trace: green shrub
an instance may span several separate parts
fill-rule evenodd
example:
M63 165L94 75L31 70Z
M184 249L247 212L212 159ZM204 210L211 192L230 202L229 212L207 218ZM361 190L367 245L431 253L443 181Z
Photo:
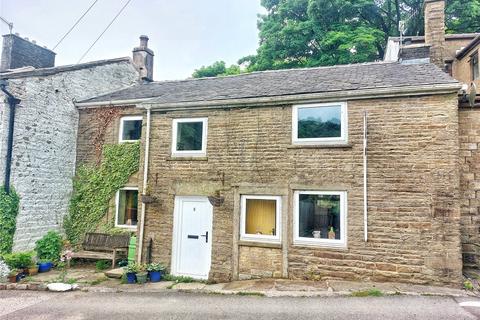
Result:
M111 263L109 262L111 261L103 260L98 260L95 265L97 271L102 271L107 269L110 268Z
M63 245L63 241L62 237L58 232L54 231L49 231L45 236L36 242L35 250L37 253L37 258L43 261L48 261L55 262L59 260L60 258Z
M108 210L110 201L116 192L128 182L129 177L139 170L140 148L139 143L122 143L124 144L108 145L104 145L102 163L98 166L81 166L78 170L73 182L74 190L70 201L69 212L64 221L64 227L67 238L73 246L79 245L86 233L95 231L104 217Z
M20 269L27 268L33 265L34 263L33 259L36 253L32 252L15 252L17 253L13 253L5 254L3 255L3 259L10 269Z
M146 269L147 271L152 272L158 271L163 272L166 270L166 267L160 263L149 263L151 264L147 264Z
M10 190L10 194L6 194L4 186L0 187L0 254L11 253L13 244L13 239L16 228L16 218L18 213L19 207L19 198L13 189Z
M463 284L465 290L467 290L471 291L475 288L474 287L471 281L467 280L465 280Z

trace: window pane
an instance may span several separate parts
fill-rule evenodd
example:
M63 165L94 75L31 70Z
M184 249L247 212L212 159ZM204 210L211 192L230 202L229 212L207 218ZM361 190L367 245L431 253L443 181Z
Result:
M118 216L117 223L120 225L130 225L134 226L137 225L138 192L137 190L120 190L119 195L119 201Z
M322 138L341 137L341 106L328 106L326 107L304 108L298 108L298 138Z
M123 120L123 125L122 140L138 140L141 138L142 120Z
M246 199L245 232L246 234L259 235L276 235L276 200L254 199Z
M177 151L201 151L202 149L203 122L179 122L177 125Z
M330 239L335 239L340 240L340 236L341 232L340 227L340 195L327 195L299 194L299 236L307 238Z

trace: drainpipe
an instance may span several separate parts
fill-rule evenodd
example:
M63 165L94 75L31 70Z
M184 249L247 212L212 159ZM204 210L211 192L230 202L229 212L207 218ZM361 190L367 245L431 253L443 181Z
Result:
M13 139L15 119L15 115L16 107L21 101L21 100L14 97L6 88L8 84L6 80L0 80L0 89L7 97L7 101L9 108L9 127L7 141L7 149L6 160L4 181L5 187L5 191L8 195L10 192L10 185L11 167L12 157L13 143Z
M364 191L364 241L367 242L368 240L368 209L367 178L367 139L368 135L367 126L367 119L368 115L367 111L364 111L363 118L363 161L364 181L363 185Z
M148 177L149 153L150 137L150 133L151 111L150 106L146 106L147 113L147 117L145 145L144 160L143 188L142 194L145 195L147 187ZM145 220L145 216L146 204L142 202L141 212L140 225L138 240L138 246L137 259L138 263L141 263L142 257L143 244Z

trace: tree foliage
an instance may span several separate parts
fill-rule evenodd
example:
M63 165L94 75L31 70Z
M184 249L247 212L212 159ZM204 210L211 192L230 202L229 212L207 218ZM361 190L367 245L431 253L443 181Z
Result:
M240 67L237 65L231 65L229 68L224 61L215 61L212 65L208 66L203 66L200 68L195 70L191 77L196 78L201 78L208 77L223 76L239 74L240 72Z
M422 35L424 31L423 8L424 0L262 0L261 3L268 13L259 16L258 26L260 42L256 54L241 58L237 63L247 65L246 71L265 70L367 62L383 58L385 47L389 36L399 36L398 26L400 21L405 21L405 35ZM480 32L480 0L447 0L446 17L447 33L453 33ZM221 63L217 63L197 70L216 71L215 67L221 67ZM225 70L220 68L220 72L211 72L208 76L222 75ZM203 77L203 73L196 73L193 77Z

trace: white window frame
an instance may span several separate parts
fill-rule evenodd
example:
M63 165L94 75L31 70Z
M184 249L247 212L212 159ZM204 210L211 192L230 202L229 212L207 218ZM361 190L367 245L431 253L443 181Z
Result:
M143 116L125 116L120 119L119 138L119 143L123 143L134 142L139 141L141 138L137 140L125 140L123 139L124 123L126 121L137 121L141 120L142 122L142 127L143 125Z
M243 241L261 242L274 243L281 243L281 223L282 201L282 196L249 195L242 195L241 198L240 226L240 240ZM276 221L275 225L276 231L276 236L268 235L256 235L246 234L246 201L250 199L255 200L272 200L276 201Z
M173 119L172 130L172 144L171 148L172 152L172 156L179 157L201 157L206 156L207 145L208 123L208 118L185 118ZM193 123L196 122L203 122L202 129L202 150L177 150L177 143L178 123Z
M115 227L128 229L132 230L136 230L139 221L138 210L138 203L137 206L137 225L131 225L119 224L118 220L119 216L119 208L120 192L122 191L126 191L130 190L139 192L138 191L138 187L125 187L118 189L116 193L115 206L116 206L115 213Z
M293 225L294 231L293 233L294 237L293 241L294 245L300 245L324 247L346 248L347 244L347 191L317 191L303 190L294 192L294 204L293 202L294 210ZM299 198L300 194L319 195L340 195L340 239L319 239L303 237L299 237Z
M292 106L292 144L297 145L303 145L342 144L346 144L348 141L348 123L347 102L333 102L329 103L304 104L296 105ZM298 138L298 113L299 109L311 108L328 107L332 107L335 106L341 106L341 137L315 138Z

